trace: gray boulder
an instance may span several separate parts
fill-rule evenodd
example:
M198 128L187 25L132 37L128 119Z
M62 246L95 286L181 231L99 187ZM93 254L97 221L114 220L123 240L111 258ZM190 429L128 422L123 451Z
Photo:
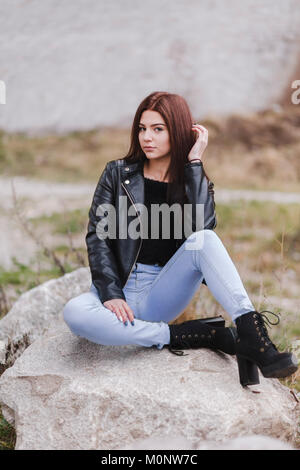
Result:
M119 448L116 450L297 450L289 444L278 439L267 436L259 435L247 435L219 443L219 444L213 441L200 441L194 445L188 440L180 436L174 437L149 438L135 441L131 445Z
M188 351L189 355L181 357L173 355L165 348L161 350L136 346L102 346L78 337L70 333L60 314L42 336L35 340L0 378L0 401L4 417L15 426L17 435L16 449L98 449L116 449L128 446L134 446L137 441L145 439L181 438L193 448L200 447L204 441L214 442L216 447L226 445L226 441L250 435L259 434L293 444L296 438L299 415L299 405L288 389L276 379L261 379L260 385L243 389L239 384L237 366L235 357L203 349Z

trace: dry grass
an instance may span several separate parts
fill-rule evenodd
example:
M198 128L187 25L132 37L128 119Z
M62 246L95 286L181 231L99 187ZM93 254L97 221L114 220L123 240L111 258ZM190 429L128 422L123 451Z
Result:
M247 116L234 115L226 119L217 119L213 121L207 120L202 123L209 129L209 144L205 159L206 167L216 185L235 188L272 189L287 191L300 191L300 106L288 106L280 111L274 111L268 110Z
M214 118L197 120L209 129L209 143L204 155L205 166L208 174L218 187L271 189L286 191L300 191L300 106L290 105L278 111L267 110L246 116L234 115L224 118ZM102 128L84 132L74 132L61 136L28 137L22 134L14 134L0 133L0 171L8 175L26 175L56 181L96 181L105 164L109 160L123 157L127 152L129 141L129 130L109 128Z

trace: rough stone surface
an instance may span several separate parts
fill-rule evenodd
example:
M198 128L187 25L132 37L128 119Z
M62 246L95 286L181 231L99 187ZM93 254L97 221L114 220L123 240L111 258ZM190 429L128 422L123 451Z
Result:
M278 103L283 92L288 88L291 96L291 82L299 77L295 75L299 61L299 42L300 20L298 0L188 0L142 2L138 0L117 0L110 2L87 0L56 2L52 0L34 1L2 0L0 6L0 55L1 59L0 78L6 85L6 104L1 106L0 127L10 131L48 132L90 128L101 125L129 127L138 103L148 94L156 90L165 90L181 94L186 98L197 120L205 115L256 110Z
M70 333L61 316L54 320L46 333L29 346L13 365L4 372L0 379L0 400L4 417L15 424L17 435L16 449L116 449L143 439L180 436L195 446L204 441L213 441L217 447L230 439L257 434L276 438L293 444L296 437L299 406L287 388L276 379L261 379L260 385L245 389L240 386L235 357L203 349L189 351L189 356L177 357L166 349L146 348L138 346L101 346L78 337Z
M21 355L28 345L29 345L46 331L52 319L56 319L59 315L62 309L68 300L90 289L91 281L90 268L83 267L56 279L52 279L22 294L4 318L0 320L0 365L12 365L15 359Z
M132 443L132 445L118 448L117 450L195 450L296 450L296 448L285 442L268 436L258 435L247 435L226 441L218 445L213 441L200 441L194 444L180 436L176 437L170 437L150 438L136 441Z

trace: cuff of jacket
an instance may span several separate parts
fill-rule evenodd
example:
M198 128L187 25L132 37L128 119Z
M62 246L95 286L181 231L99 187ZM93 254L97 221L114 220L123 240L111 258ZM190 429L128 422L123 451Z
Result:
M194 166L203 166L203 162L202 161L198 161L198 160L194 162L190 161L189 161L183 166L187 167Z
M124 294L123 290L119 290L114 292L107 289L103 290L98 288L95 282L93 282L93 283L96 288L98 295L99 298L102 304L107 301L114 299L122 299L126 302L126 298Z

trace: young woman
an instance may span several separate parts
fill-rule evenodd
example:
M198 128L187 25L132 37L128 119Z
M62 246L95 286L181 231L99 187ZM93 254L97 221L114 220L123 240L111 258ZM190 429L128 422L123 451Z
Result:
M216 219L213 184L206 175L203 165L203 153L208 143L208 132L203 126L193 123L192 115L186 102L181 96L165 92L154 92L144 99L137 109L132 126L130 149L126 157L108 162L98 182L89 213L88 231L86 241L92 280L90 291L69 300L63 310L64 319L73 333L96 343L106 345L121 345L134 344L161 349L166 345L174 354L183 355L181 349L205 347L237 355L241 385L259 384L257 366L265 377L285 377L297 371L296 359L292 354L279 352L268 336L266 325L267 317L256 311L245 289L235 266L221 240L213 230L216 226ZM194 320L174 325L167 324L182 313L202 283L204 283L236 324L236 329L221 327L202 320ZM169 208L166 231L161 219L153 209L159 207ZM153 237L153 228L157 231ZM172 211L174 207L181 210Z

